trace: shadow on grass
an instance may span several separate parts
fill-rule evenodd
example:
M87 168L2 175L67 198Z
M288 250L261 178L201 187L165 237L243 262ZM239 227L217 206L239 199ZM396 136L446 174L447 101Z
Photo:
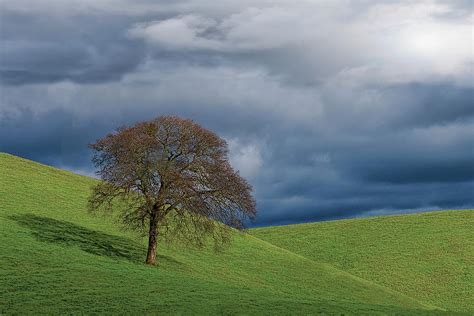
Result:
M22 215L16 215L8 217L20 225L30 229L33 235L38 241L54 243L69 247L78 247L82 250L89 253L100 256L105 256L118 259L125 259L132 262L139 263L144 262L147 249L144 245L127 238L112 235L96 231L67 222L44 217L37 216L32 214L26 214ZM166 262L176 264L182 264L170 257L157 255L157 263Z

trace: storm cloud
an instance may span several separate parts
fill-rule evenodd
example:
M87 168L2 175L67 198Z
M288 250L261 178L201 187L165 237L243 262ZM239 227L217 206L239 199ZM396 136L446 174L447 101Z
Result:
M0 2L0 150L89 175L93 174L88 144L117 127L162 115L177 115L190 118L215 131L229 142L232 165L253 184L258 205L257 226L370 215L454 208L474 208L474 124L472 28L472 1L296 1L172 1L103 1L18 0Z

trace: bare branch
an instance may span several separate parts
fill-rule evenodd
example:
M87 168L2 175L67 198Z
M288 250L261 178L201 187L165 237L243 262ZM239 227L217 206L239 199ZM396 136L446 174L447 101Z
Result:
M95 186L89 201L89 208L93 211L100 209L109 210L122 209L122 220L130 228L138 229L149 228L150 243L155 240L159 233L168 240L181 240L199 247L204 246L206 238L210 237L217 248L229 241L230 226L241 229L248 220L254 220L256 213L256 204L251 194L252 190L251 186L233 170L228 161L228 149L225 141L212 132L203 128L192 121L174 117L159 117L151 121L139 123L131 127L121 127L114 133L109 134L90 146L94 151L93 161L103 182Z

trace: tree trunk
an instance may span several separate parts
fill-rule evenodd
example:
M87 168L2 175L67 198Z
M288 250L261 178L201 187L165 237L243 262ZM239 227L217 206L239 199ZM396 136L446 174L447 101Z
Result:
M146 264L153 265L157 264L156 263L156 259L157 239L157 228L158 220L156 211L153 211L150 217L149 238L148 249L146 261Z

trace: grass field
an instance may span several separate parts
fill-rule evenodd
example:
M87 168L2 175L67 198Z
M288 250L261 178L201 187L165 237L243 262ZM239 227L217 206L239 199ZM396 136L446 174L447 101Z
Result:
M362 272L370 269L371 262L358 258L357 249L348 250L347 244L321 242L318 249L304 235L306 250L290 247L297 233L275 237L283 227L252 230L248 233L236 233L231 247L222 253L216 254L210 249L202 251L160 244L157 267L144 266L143 262L146 251L146 242L135 233L123 230L114 219L94 216L87 213L85 207L90 188L95 180L35 163L6 154L0 154L0 314L85 314L98 313L153 314L160 313L183 314L432 314L451 314L453 310L466 311L473 308L468 302L456 309L454 302L459 302L459 298L453 295L442 301L429 296L415 295L397 284L405 281L405 272L396 265L385 278L380 265L374 266L374 271L381 279ZM452 274L457 278L473 255L464 253L473 237L463 228L453 234L452 243L461 248L453 259L442 257L452 252L432 254L443 262L438 266L457 271ZM438 213L445 219L444 226L432 228L436 232L472 225L472 217L467 213L452 212L455 222L449 221L449 213ZM321 239L335 239L335 231L320 228L333 223L320 223L317 229L305 231ZM382 249L387 243L378 245L385 240L378 238L367 243L367 256L377 255L374 249ZM427 260L412 262L422 269L432 269ZM432 237L420 233L419 243L430 242ZM417 268L410 267L407 273L416 278ZM401 273L400 280L392 284L388 280L395 280L394 273ZM394 251L403 253L403 239ZM444 284L441 288L426 288L430 291L446 291ZM356 230L357 223L352 228L343 230L344 234ZM342 221L341 225L350 225L351 221ZM362 267L348 269L357 263ZM472 275L466 274L467 283ZM314 248L322 254L312 253ZM420 284L411 280L414 287ZM329 247L335 247L332 255Z
M316 261L326 263L360 277L388 287L422 301L450 310L474 312L474 210L448 211L367 218L263 228L252 230L252 235L295 253Z

